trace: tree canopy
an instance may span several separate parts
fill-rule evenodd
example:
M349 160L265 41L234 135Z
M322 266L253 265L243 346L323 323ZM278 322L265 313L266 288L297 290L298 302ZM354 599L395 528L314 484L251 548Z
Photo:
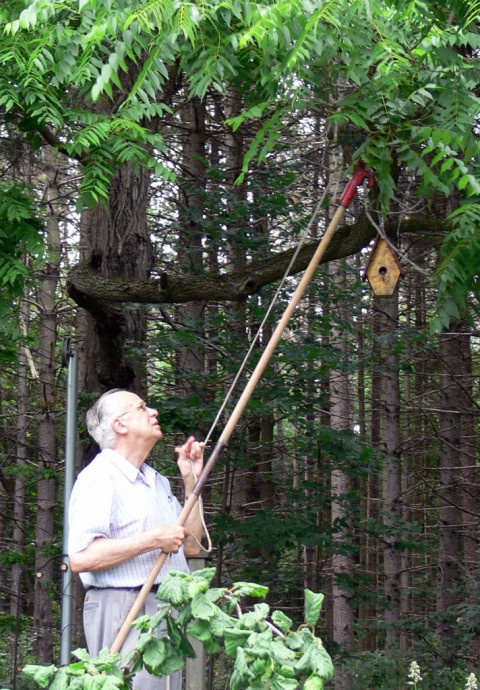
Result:
M123 0L39 0L9 4L0 9L3 31L0 41L0 103L7 122L15 123L34 146L50 145L81 164L83 178L79 205L91 205L108 198L114 170L128 162L148 168L165 179L173 179L177 173L162 123L172 112L172 96L186 86L189 97L202 99L210 89L224 94L233 88L242 95L243 110L224 124L234 132L250 121L260 122L244 160L240 182L253 164L260 164L277 145L288 118L307 111L321 112L328 125L328 137L353 153L353 161L363 158L376 173L382 210L387 213L398 196L399 174L418 178L420 194L445 198L449 225L439 277L440 321L445 324L464 305L471 290L477 293L476 274L480 252L477 226L480 219L478 164L479 60L479 0L441 2L421 0L394 2L383 0L273 0L269 2L218 0L201 3L166 0L143 2Z

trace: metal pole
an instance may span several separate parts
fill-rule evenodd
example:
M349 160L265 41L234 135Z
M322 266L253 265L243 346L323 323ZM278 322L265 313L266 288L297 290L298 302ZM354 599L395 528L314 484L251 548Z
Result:
M67 337L63 344L64 364L67 368L66 438L65 455L64 504L64 522L63 545L61 619L60 665L65 665L71 662L71 649L73 586L73 578L68 559L68 506L74 481L76 456L77 424L78 378L78 354L76 350L70 348L70 342Z

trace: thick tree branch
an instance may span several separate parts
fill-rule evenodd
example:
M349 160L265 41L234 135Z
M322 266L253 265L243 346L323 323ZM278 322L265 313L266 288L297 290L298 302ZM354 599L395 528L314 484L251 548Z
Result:
M76 303L89 311L97 322L110 322L113 304L133 303L148 304L170 304L201 300L222 302L242 300L281 278L289 265L295 249L290 249L283 252L276 253L261 261L254 261L249 265L228 273L216 274L208 273L197 275L163 272L158 279L135 281L102 276L97 266L88 261L78 265L69 272L67 283L69 293ZM364 215L358 223L339 228L326 252L323 263L353 255L368 245L375 236L375 229ZM446 229L441 222L424 219L405 220L400 227L384 228L388 235L389 230L402 233L443 234ZM291 275L304 271L317 247L318 242L309 242L302 247L291 270Z

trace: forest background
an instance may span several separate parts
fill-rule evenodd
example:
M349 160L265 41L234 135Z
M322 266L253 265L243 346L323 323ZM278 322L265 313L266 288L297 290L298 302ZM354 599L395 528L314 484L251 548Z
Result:
M356 162L363 159L376 176L375 188L359 192L204 492L205 511L215 548L210 557L219 581L243 578L269 585L271 603L301 620L304 586L327 595L321 636L335 661L337 690L405 688L410 661L417 660L423 673L419 688L462 688L469 672L478 672L479 594L477 424L478 414L478 267L480 258L478 156L480 1L297 0L185 2L181 0L13 0L0 6L0 356L1 360L0 519L0 675L5 686L28 687L16 670L29 661L50 663L58 656L62 553L66 380L62 343L67 337L79 355L78 470L96 451L84 430L84 411L105 388L133 389L159 409L165 438L151 462L175 481L174 445L192 431L205 438L250 345L253 355L238 383L241 390L322 235ZM402 273L396 290L388 297L375 296L364 276L374 238L385 239ZM224 684L225 659L209 659L209 687ZM81 588L76 585L74 640L81 647ZM238 396L235 390L212 434L213 442ZM286 271L274 306L262 320Z

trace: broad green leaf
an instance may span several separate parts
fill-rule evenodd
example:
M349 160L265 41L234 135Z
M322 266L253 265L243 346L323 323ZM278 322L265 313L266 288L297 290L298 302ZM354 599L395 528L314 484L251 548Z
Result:
M296 672L294 667L292 665L284 664L278 670L279 674L284 676L288 678L293 678L296 676Z
M273 633L270 627L258 633L252 632L248 639L248 652L254 656L257 656L263 658L270 658L272 654L272 649Z
M216 568L211 567L209 568L204 568L200 570L194 571L191 573L190 578L191 580L195 581L199 580L205 582L210 585L216 574Z
M182 604L188 597L186 590L188 586L184 579L176 575L170 573L161 584L157 592L157 598L163 601L178 605Z
M209 599L209 600L215 603L220 599L221 599L225 596L229 589L225 588L211 588L207 591L207 595Z
M237 619L232 616L230 616L220 609L217 609L215 616L209 621L212 633L213 634L219 637L222 637L226 629L232 629L236 627L238 623Z
M272 641L270 647L270 653L271 657L278 663L284 665L291 664L296 657L295 653L285 645L282 641L277 638Z
M156 674L167 675L183 669L185 665L185 657L167 640L163 640L165 644L165 659L163 664L160 669L160 673Z
M149 646L152 641L156 640L153 631L147 632L141 632L135 645L135 649L142 652Z
M295 650L301 650L305 642L303 634L299 632L293 632L288 635L286 639L286 643L290 649Z
M303 686L303 690L323 690L324 686L324 678L317 674L313 674L307 678Z
M212 638L212 634L209 620L195 620L188 625L188 633L193 637L203 642Z
M168 615L171 609L170 604L162 604L164 605L159 604L158 611L157 613L150 617L150 627L153 629L157 628L165 619Z
M133 621L132 625L135 629L144 631L148 631L151 626L150 621L150 616L146 615L144 615L139 617Z
M142 654L143 662L148 671L154 675L159 675L166 658L167 653L165 641L161 639L157 639L153 638L145 647Z
M122 678L111 675L107 675L105 682L102 687L102 690L117 690L124 687L124 679ZM69 687L68 685L69 690L75 690L70 683Z
M315 593L308 589L305 589L305 621L309 626L313 627L317 624L320 614L324 598L324 595L320 593Z
M170 615L167 618L167 629L169 638L172 643L180 652L184 656L191 658L195 658L196 654L191 644L183 632L174 619Z
M297 679L292 679L284 676L278 673L274 673L270 679L269 683L269 687L273 690L297 690L299 687L299 683Z
M297 670L303 674L310 674L315 673L325 679L333 677L334 670L332 661L328 653L319 639L315 638L306 648L300 659L293 665Z
M70 687L70 683L71 679L68 667L61 667L56 673L53 680L49 686L49 690L65 690ZM82 684L86 677L85 675L82 679Z
M51 681L55 673L56 669L55 665L42 666L27 664L22 668L22 673L34 679L37 684L42 688L47 688Z
M83 686L85 690L100 690L105 689L108 681L108 676L102 674L98 674L94 675L86 674L83 679ZM115 683L114 687L118 687ZM110 686L113 684L109 682Z
M172 643L176 646L180 646L182 638L185 636L182 631L176 623L174 619L169 615L166 619L168 635Z
M234 669L230 681L230 690L241 690L248 686L250 680L254 677L254 673L249 668L245 651L242 647L237 647Z
M83 648L78 648L73 651L72 650L72 655L82 661L84 661L90 658L89 654L87 650Z
M193 598L201 593L207 592L209 588L208 582L201 580L195 580L197 581L192 581L188 583L187 591L189 597Z
M250 636L250 632L248 631L236 629L229 630L225 630L224 632L225 652L230 656L235 656L236 652L239 647L244 647L248 640Z
M207 620L212 619L216 615L217 609L216 605L212 603L204 593L201 593L192 600L191 605L192 615L196 618Z
M293 623L292 619L282 612L282 611L276 610L272 613L272 620L274 624L284 632L288 632L291 628Z
M257 626L259 622L263 621L269 616L270 608L267 603L255 604L253 611L248 612L242 615L239 621L239 625L244 628L248 628L252 629Z

